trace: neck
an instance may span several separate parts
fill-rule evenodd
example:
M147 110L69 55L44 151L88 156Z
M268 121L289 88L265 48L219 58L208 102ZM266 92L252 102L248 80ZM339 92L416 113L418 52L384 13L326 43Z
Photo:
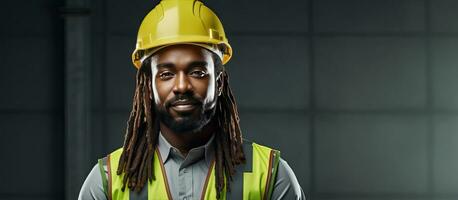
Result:
M160 121L160 129L163 136L172 146L177 148L185 157L189 151L193 148L206 144L214 133L214 126L212 122L211 122L204 126L201 130L197 132L187 133L179 133L175 132Z

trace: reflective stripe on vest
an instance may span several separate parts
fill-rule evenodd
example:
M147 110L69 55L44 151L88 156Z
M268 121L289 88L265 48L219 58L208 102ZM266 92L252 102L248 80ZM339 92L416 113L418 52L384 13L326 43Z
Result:
M274 184L278 165L280 157L280 152L264 146L254 143L245 140L243 146L246 159L246 163L236 166L236 172L231 183L231 191L226 192L226 189L224 188L220 199L270 199ZM154 167L154 172L156 179L151 182L148 181L148 186L143 188L139 193L130 191L127 187L123 192L122 189L123 174L119 175L116 173L120 156L122 152L122 147L106 157L105 161L107 165L108 175L106 179L107 185L107 195L109 200L163 200L172 199L162 159L158 150L155 151ZM216 192L215 184L216 180L215 175L215 162L213 161L209 169L203 188L203 193L200 199L216 199Z

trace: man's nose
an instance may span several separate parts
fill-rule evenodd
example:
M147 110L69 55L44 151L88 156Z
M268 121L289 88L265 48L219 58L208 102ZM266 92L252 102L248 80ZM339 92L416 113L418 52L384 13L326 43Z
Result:
M192 91L192 86L188 77L184 72L179 72L177 75L175 80L175 84L173 90L174 93L186 93L190 91Z

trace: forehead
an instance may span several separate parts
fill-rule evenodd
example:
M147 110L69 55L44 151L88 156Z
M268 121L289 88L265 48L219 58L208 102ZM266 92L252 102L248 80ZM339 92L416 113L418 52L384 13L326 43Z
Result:
M189 62L198 60L201 61L205 61L210 54L206 52L209 51L199 46L188 44L180 44L178 45L174 45L166 47L160 50L156 53L158 63L169 62Z

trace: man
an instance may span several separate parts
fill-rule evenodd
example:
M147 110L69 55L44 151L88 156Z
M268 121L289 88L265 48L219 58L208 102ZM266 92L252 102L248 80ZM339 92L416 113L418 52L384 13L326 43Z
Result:
M215 14L198 0L162 0L145 18L140 26L136 48L132 56L134 65L138 68L133 106L128 123L123 147L103 158L91 171L82 187L79 199L260 199L306 199L293 172L277 151L261 145L242 139L237 108L234 97L229 86L228 76L223 65L228 62L233 52L225 35L221 22Z

